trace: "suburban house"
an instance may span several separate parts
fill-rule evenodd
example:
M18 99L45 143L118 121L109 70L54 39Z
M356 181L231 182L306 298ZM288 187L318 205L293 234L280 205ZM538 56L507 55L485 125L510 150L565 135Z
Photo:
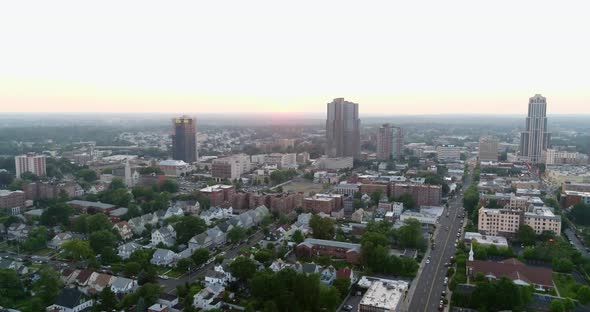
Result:
M177 258L177 254L171 250L163 249L158 248L154 253L150 262L155 265L164 266L169 266L173 264L173 263Z
M135 280L123 277L117 277L111 285L111 289L113 293L118 294L124 294L132 292L138 287L137 281Z
M10 240L15 240L19 242L21 242L25 241L28 237L29 233L32 229L32 227L23 223L12 223L7 229L7 239Z
M142 216L133 218L128 221L129 225L132 227L134 232L140 234L146 229L145 226L149 224L149 225L154 226L159 222L159 219L157 215L153 213L143 214Z
M337 273L337 272L333 266L329 266L325 268L323 268L320 272L320 281L325 284L329 286L332 285L333 281L336 279Z
M287 268L291 267L291 265L285 262L281 259L280 258L276 260L268 267L274 272L276 272L275 273Z
M131 226L125 221L121 221L117 223L112 227L119 233L119 234L123 240L127 240L133 237L133 230Z
M93 272L88 280L87 286L88 292L88 293L92 294L96 294L101 292L104 288L109 287L110 287L113 282L114 282L115 278L114 276L107 274L100 273L94 272L94 274Z
M325 255L340 259L344 259L349 263L355 264L359 262L360 258L360 244L318 239L308 238L297 246L295 251L298 257L310 257L314 255Z
M153 231L152 230L151 238L151 242L153 246L157 246L160 242L161 243L167 246L173 246L175 243L176 233L174 229L171 225L168 225L168 226L157 229Z
M212 240L207 234L207 232L204 232L197 235L196 235L189 240L189 247L190 249L195 250L201 248L208 248L212 245L213 241Z
M138 244L134 242L129 242L118 247L118 256L122 258L123 259L128 259L133 252L139 249L143 248L143 246Z
M73 239L73 238L72 234L65 232L61 233L59 233L54 236L51 241L46 244L50 248L57 249L61 248L61 245L66 242Z
M205 221L207 225L210 225L213 220L219 220L232 217L233 215L233 209L232 207L226 208L216 207L212 207L209 209L204 211L198 216Z
M184 213L181 207L177 206L172 206L167 209L163 217L163 219L167 219L171 217L176 216L180 217L184 216Z
M61 290L58 296L55 300L55 303L47 307L45 311L52 312L77 312L90 310L94 303L94 301L89 297L82 292L75 288L65 288Z
M222 294L225 290L225 287L221 285L213 285L207 287L203 289L194 296L193 305L198 308L205 310L205 311L215 309L220 309L222 302Z
M216 227L211 228L206 231L207 236L211 239L213 247L214 246L219 246L225 244L226 240L226 234L222 231L218 228L220 227L214 226Z
M207 286L216 285L220 285L227 286L228 283L234 280L231 273L225 268L221 265L216 265L213 270L208 270L205 275L205 285Z

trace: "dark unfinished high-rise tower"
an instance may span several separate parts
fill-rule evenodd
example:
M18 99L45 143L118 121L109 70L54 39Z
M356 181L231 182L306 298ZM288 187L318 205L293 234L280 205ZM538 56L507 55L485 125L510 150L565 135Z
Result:
M326 137L327 138L326 153L327 157L348 157L346 156L358 157L360 153L360 124L358 104L345 101L344 98L338 98L327 104Z
M188 163L192 163L197 160L196 123L195 119L187 116L177 117L172 119L174 133L172 135L172 155L174 160L182 160Z

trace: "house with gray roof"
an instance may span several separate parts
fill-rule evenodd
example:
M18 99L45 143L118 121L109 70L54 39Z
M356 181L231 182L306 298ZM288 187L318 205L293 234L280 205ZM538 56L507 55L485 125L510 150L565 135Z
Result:
M177 254L171 250L163 249L158 248L154 253L152 258L150 262L155 265L164 266L169 266L173 264L176 260L177 258Z
M111 290L116 294L124 294L132 292L138 287L137 281L135 280L123 277L117 277L111 285Z
M176 233L174 229L171 225L168 225L168 226L157 229L152 231L151 236L151 245L156 246L160 243L162 243L167 246L172 246L176 243L175 239L176 237Z
M133 252L139 249L143 248L143 246L138 244L134 242L129 242L118 247L118 256L122 258L123 259L128 259Z
M94 301L88 296L79 290L75 288L63 288L55 300L54 303L46 308L46 311L53 312L74 312L89 311L92 306L94 305Z
M189 242L189 248L193 249L194 250L201 248L209 248L213 245L213 241L207 234L207 232L203 232L191 238Z

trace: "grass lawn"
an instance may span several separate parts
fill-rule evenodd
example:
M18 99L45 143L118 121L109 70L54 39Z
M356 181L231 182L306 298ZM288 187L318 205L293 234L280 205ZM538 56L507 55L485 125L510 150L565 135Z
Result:
M563 274L554 272L553 275L554 282L556 286L561 297L566 297L570 298L575 299L576 295L576 289L580 286L570 274Z
M187 272L176 271L178 270L174 269L165 274L168 276L168 277L176 279L180 278L182 275L186 273Z
M320 193L323 191L323 185L318 183L315 184L309 181L299 181L297 182L293 182L282 186L284 192L292 191L295 192L302 192L305 194L309 194L309 192L313 192Z

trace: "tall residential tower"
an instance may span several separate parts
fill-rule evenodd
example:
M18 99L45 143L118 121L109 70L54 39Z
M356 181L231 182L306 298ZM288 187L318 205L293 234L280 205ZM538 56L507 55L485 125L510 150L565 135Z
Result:
M197 153L196 130L196 123L195 119L185 116L172 119L174 132L172 136L172 156L174 160L182 160L188 163L192 163L197 161Z
M521 134L520 151L520 156L526 160L533 163L537 163L542 161L542 152L547 149L550 138L547 128L547 124L546 109L547 105L546 98L537 93L535 96L529 99L528 112L525 129Z
M326 153L327 157L358 157L360 153L360 120L358 116L358 104L345 101L344 98L338 98L327 104L326 137L327 138Z
M382 160L395 160L400 158L402 153L403 141L403 132L401 128L393 126L389 124L384 124L378 129L377 136L377 159Z

